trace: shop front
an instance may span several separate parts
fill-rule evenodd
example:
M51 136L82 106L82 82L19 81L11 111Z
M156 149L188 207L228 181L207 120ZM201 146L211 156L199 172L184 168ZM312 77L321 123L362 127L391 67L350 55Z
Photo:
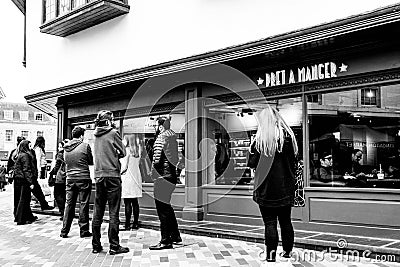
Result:
M270 39L261 44L254 43L253 48L286 40L290 43L283 48L279 46L262 53L250 53L247 46L238 46L234 52L241 52L246 55L218 63L241 74L240 78L215 72L215 64L191 69L189 74L181 76L185 71L164 73L161 78L176 83L158 83L170 88L158 98L154 98L154 86L148 86L150 78L139 78L89 91L60 96L57 100L59 139L69 136L73 126L80 125L86 128L86 137L89 143L93 143L93 120L100 109L111 109L118 121L117 126L123 136L134 134L140 138L144 146L151 144L155 136L155 122L157 117L162 115L171 116L171 128L177 133L179 156L177 171L179 181L172 200L177 212L177 217L187 220L198 221L202 220L261 225L262 221L257 205L252 200L254 170L247 167L248 150L257 129L257 112L270 105L276 108L294 131L299 147L298 164L299 172L297 193L300 199L293 211L293 220L304 223L318 223L380 227L400 227L400 201L400 55L399 42L393 37L399 34L399 22L323 37L322 32L346 25L350 27L352 20L320 27ZM151 177L143 176L144 195L140 202L142 213L155 214L152 181ZM320 39L299 44L289 40L318 33L322 34ZM194 74L198 71L212 74L210 79L200 79ZM172 63L157 68L163 70L186 62ZM228 55L232 49L217 52L219 56ZM142 72L138 71L131 77L139 77ZM200 59L194 57L187 62L195 62ZM182 76L198 78L184 80ZM111 82L115 77L103 78ZM217 75L220 82L214 82ZM216 55L203 55L209 58Z

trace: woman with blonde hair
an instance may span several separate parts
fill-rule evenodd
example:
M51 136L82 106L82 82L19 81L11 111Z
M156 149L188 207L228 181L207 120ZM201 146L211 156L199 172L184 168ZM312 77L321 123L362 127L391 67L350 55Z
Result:
M251 145L250 158L256 158L251 167L255 168L255 177L254 184L253 199L259 206L265 226L265 234L266 258L267 262L275 262L278 243L277 221L279 221L281 232L283 250L281 257L289 258L293 247L294 239L294 232L291 220L291 208L294 202L295 188L295 174L296 158L298 151L298 147L294 133L276 109L272 107L268 107L257 113L258 129L254 139Z
M124 201L125 209L125 228L120 230L139 229L138 223L139 215L139 207L138 198L142 196L142 179L139 167L140 157L143 151L143 138L141 138L140 134L131 134L129 135L125 135L123 142L126 147L126 156L122 160L121 178L122 182L122 192L121 197ZM130 223L132 212L134 219L131 227Z

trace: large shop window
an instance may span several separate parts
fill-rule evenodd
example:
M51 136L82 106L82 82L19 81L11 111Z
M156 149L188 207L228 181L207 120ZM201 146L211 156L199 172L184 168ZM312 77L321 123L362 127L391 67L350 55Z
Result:
M210 186L214 184L221 185L249 185L253 184L254 171L247 166L247 162L250 145L257 130L256 112L266 108L268 104L276 107L295 133L299 147L299 160L302 156L302 110L301 97L267 101L261 101L238 105L208 107L207 124L207 138L211 139L215 144L214 148L209 149L210 165L207 172L207 182Z
M310 186L352 187L371 188L400 188L400 85L385 86L322 94L321 103L307 103L309 124L309 132Z
M123 136L133 136L138 142L142 149L144 149L146 153L142 153L140 163L140 169L142 176L142 183L153 183L153 179L148 174L151 168L152 152L153 145L156 138L157 118L162 115L156 115L154 116L144 117L124 119L123 124ZM178 180L178 184L185 184L184 148L185 142L185 127L184 129L185 121L185 115L183 111L180 113L164 114L171 118L171 129L177 134L178 150L178 156L179 160L176 168Z

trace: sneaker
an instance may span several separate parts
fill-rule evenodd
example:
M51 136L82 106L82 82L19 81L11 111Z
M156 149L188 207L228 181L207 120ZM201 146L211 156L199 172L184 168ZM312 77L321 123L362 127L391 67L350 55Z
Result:
M291 253L290 252L288 253L284 251L280 253L279 252L279 256L284 258L288 258L286 259L291 258Z
M156 250L171 249L173 248L172 244L167 244L159 243L155 245L149 247L150 250Z
M84 232L80 234L80 236L81 238L90 237L92 236L92 233L90 232Z
M109 254L112 255L118 254L125 253L129 252L129 248L128 247L124 247L120 246L116 249L111 249L109 250Z
M178 238L173 238L172 241L173 244L176 245L182 245L183 244L182 239L181 237L176 237Z
M103 247L101 246L99 247L95 247L92 249L92 253L96 254L100 253L103 249Z
M131 227L131 229L135 230L139 229L139 227L138 223L133 223Z
M67 238L68 236L68 234L66 233L61 233L60 236L62 238Z

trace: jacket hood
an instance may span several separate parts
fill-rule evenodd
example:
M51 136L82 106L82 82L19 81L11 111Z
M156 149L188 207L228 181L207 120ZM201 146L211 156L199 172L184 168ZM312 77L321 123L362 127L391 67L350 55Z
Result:
M96 127L95 132L94 130L94 135L98 137L103 135L109 132L113 129L111 126L103 126L99 127Z
M68 142L68 143L64 145L64 150L68 152L72 151L73 150L83 142L82 140L78 139L72 139L72 140Z

